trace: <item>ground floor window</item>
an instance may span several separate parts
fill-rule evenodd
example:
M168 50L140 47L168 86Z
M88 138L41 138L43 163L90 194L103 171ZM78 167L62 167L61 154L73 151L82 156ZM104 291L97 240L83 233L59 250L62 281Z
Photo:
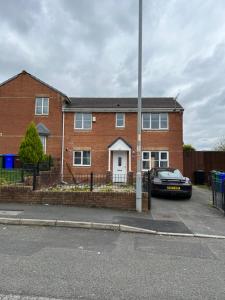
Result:
M142 154L142 169L145 171L149 170L154 167L168 167L169 165L169 156L168 151L143 151Z
M39 136L42 144L44 153L46 154L46 136L41 135Z
M84 150L80 150L82 151L74 151L73 160L73 165L76 166L90 166L91 164L91 155L90 151Z

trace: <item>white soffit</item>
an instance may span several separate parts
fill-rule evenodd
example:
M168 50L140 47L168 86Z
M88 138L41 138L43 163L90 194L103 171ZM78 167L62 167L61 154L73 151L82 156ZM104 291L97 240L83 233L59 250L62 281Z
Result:
M115 143L110 146L109 149L111 151L128 151L132 149L121 139L117 139L119 140L115 141Z

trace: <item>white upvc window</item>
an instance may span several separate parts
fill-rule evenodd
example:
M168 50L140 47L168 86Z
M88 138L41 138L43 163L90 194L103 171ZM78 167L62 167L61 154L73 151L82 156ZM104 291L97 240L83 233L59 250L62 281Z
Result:
M74 127L75 129L79 129L88 130L92 128L92 114L90 113L81 113L77 112L79 113L75 113L74 120Z
M125 126L125 113L116 113L116 127L119 128L124 128Z
M41 141L43 148L44 153L46 154L46 139L47 141L46 136L40 135L39 137Z
M91 166L91 152L88 150L77 150L73 152L73 165L76 166Z
M169 152L167 151L142 151L142 167L143 171L145 171L150 170L155 167L169 167Z
M168 128L168 113L142 113L142 129L147 130L167 130Z
M49 98L43 97L37 97L35 103L35 114L38 115L48 115L49 113Z

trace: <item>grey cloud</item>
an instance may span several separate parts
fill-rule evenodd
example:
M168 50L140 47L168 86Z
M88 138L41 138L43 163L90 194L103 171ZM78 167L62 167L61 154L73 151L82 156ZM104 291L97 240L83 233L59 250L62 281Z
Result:
M138 0L14 0L0 1L0 82L25 69L71 96L137 96L137 60ZM143 96L174 96L180 91L179 100L185 109L184 120L184 142L193 144L197 148L212 148L220 136L224 136L225 127L224 123L225 93L224 83L225 73L225 29L224 18L225 4L224 0L192 0L188 1L184 0L143 0Z
M218 45L217 45L212 54L206 57L199 56L195 57L191 60L189 62L186 67L183 73L191 76L196 79L201 78L205 79L205 76L210 77L216 73L218 73L218 70L224 69L225 65L225 55L224 57L225 49L225 41Z
M121 31L127 32L128 34L132 34L135 27L135 10L137 9L136 0L126 0L120 1L108 0L104 1L100 0L85 0L79 1L65 0L61 2L64 8L68 13L75 24L79 24L82 32L81 39L85 40L86 45L93 44L93 46L103 47L106 42L110 39L112 35L116 35ZM124 12L129 11L125 19L124 17Z
M36 16L40 13L41 9L41 1L33 0L28 0L30 1L23 0L15 1L9 0L11 1L0 1L0 16L1 22L3 22L8 25L9 25L11 30L15 30L21 33L26 33L31 29L34 22L35 22Z

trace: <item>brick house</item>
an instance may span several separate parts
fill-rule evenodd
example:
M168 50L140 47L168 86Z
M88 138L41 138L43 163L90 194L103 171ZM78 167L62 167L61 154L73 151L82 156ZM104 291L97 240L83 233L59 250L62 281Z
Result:
M22 71L21 73L0 84L0 154L4 154L8 153L17 154L21 141L30 122L34 121L37 126L43 144L45 149L46 153L51 153L53 157L61 158L62 138L62 106L64 102L68 102L70 101L68 97L54 88L43 82L25 71Z
M7 153L17 153L19 145L28 124L33 120L37 126L45 151L61 161L61 171L64 176L71 176L71 174L88 174L92 172L99 174L112 174L113 181L124 181L136 171L136 146L137 98L78 98L69 97L30 74L24 71L0 85L0 154ZM183 171L183 107L173 98L143 98L142 119L142 148L143 170L147 170L154 166L168 166L178 168Z

